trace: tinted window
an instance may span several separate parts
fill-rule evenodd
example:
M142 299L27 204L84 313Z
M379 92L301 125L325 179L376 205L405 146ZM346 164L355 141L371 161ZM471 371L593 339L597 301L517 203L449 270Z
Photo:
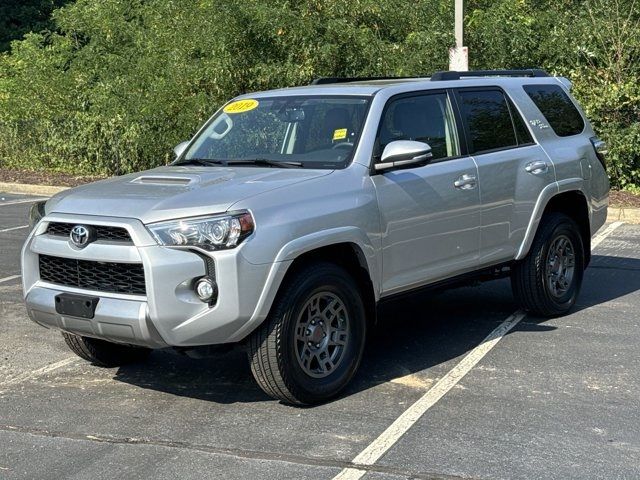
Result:
M506 98L502 92L494 90L486 91L460 91L462 117L467 125L469 133L470 153L476 153L519 145L518 144Z
M580 114L564 90L559 85L526 85L523 88L542 113L551 127L558 136L566 136L575 135L581 133L584 128L584 122Z
M445 93L432 94L408 97L402 97L391 101L385 111L379 132L377 155L381 154L388 143L397 140L413 140L428 143L432 149L433 159L455 156L460 154L452 111L448 97Z

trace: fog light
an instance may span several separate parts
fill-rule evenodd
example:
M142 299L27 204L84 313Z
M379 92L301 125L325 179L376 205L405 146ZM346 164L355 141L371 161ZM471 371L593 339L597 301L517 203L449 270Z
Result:
M196 282L195 289L197 295L201 301L206 302L212 302L216 299L218 291L217 286L214 280L209 277L202 277Z

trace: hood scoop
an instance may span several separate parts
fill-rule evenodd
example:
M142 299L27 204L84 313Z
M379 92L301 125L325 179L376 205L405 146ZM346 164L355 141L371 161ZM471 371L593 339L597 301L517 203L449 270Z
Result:
M195 179L186 177L168 176L141 176L132 180L131 183L140 184L170 186L186 186L194 183Z

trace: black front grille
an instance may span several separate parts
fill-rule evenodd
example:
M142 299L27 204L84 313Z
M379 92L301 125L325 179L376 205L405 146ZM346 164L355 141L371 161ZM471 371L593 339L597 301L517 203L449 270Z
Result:
M103 240L125 242L132 242L131 238L126 228L100 225L84 225L95 230L95 240ZM72 223L52 222L48 225L46 233L49 235L69 237L72 228L79 224Z
M40 276L42 280L56 284L68 286L107 292L141 295L146 295L144 272L142 264L102 262L80 260L44 255L39 255Z

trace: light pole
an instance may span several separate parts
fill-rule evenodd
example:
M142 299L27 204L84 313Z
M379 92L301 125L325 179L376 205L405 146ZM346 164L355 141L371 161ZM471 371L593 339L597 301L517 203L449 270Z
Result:
M464 17L463 0L455 0L455 48L451 48L449 51L449 70L468 71L468 48L463 45L463 23Z

